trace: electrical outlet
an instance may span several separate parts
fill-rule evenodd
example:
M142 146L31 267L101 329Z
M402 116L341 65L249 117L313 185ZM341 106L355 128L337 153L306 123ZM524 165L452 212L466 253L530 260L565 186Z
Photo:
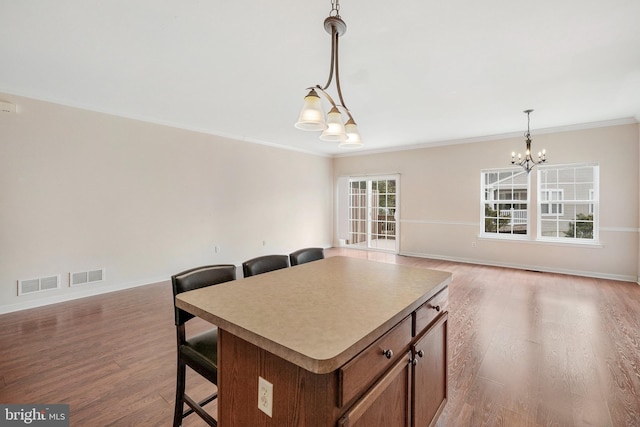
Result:
M273 393L273 384L267 381L264 378L260 377L258 379L258 408L270 417L272 417Z

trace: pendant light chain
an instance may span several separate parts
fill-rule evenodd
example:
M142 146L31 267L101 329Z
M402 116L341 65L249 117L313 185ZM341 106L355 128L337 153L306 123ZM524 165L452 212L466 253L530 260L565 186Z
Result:
M330 16L340 17L339 13L340 7L339 0L332 0L332 10L331 8ZM335 11L335 15L334 13Z

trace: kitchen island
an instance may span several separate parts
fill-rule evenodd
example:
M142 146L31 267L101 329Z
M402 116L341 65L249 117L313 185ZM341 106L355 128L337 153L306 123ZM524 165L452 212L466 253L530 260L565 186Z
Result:
M345 257L333 257L181 294L176 299L177 306L214 324L219 328L218 354L219 384L218 418L220 427L277 426L426 426L436 419L446 402L447 384L447 299L451 273Z

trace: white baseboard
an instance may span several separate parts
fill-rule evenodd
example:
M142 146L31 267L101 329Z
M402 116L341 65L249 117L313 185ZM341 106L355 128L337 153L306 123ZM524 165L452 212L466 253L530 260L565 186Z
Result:
M519 264L503 263L490 261L465 258L451 257L439 255L419 253L409 252L401 252L400 255L434 259L448 261L491 266L546 272L580 276L611 280L640 283L640 277L625 275L619 275L607 273L565 269L558 269L541 266Z
M96 287L89 289L84 289L59 295L53 295L48 297L35 299L14 304L0 305L0 314L4 314L28 309L40 307L83 298L117 291L151 284L170 280L170 277L159 277L157 278L152 278L141 281L105 286Z

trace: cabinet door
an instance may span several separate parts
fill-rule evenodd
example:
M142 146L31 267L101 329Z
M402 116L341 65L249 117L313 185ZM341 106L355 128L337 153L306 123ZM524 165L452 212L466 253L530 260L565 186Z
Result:
M412 411L413 427L426 427L434 425L446 402L448 390L447 371L448 313L444 312L437 321L429 327L423 336L416 341L413 347L413 354L415 359L413 369L414 375L412 393Z
M338 422L338 427L369 427L374 426L397 427L409 427L410 423L409 396L411 385L411 355L408 351L398 362L389 369L387 373L364 394Z

